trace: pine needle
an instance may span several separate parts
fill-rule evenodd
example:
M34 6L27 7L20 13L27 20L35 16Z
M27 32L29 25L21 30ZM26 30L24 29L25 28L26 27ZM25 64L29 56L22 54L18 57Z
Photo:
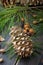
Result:
M22 57L18 56L17 57L13 65L18 65L19 62L21 58Z

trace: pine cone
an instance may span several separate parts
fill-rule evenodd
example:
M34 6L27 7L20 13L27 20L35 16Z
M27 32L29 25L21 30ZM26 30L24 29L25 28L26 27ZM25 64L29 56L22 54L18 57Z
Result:
M5 6L13 5L18 3L22 5L27 5L25 4L34 5L42 5L43 4L43 0L1 0L3 5L3 6L7 7Z
M11 30L10 35L13 36L12 39L13 41L12 42L16 53L21 56L23 57L27 57L31 55L33 52L33 46L32 41L28 35L24 33L22 29L19 27L12 27Z

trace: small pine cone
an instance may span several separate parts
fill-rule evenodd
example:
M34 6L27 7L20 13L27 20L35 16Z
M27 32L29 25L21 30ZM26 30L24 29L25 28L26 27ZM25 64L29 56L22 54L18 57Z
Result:
M27 57L30 56L33 53L33 44L32 44L32 41L30 38L27 34L25 34L21 28L18 28L18 27L14 30L14 33L12 32L13 34L10 33L11 34L11 37L13 35L13 38L12 39L13 39L13 42L12 41L15 51L19 55L23 57ZM12 30L11 31L12 31ZM14 34L14 35L13 34Z

